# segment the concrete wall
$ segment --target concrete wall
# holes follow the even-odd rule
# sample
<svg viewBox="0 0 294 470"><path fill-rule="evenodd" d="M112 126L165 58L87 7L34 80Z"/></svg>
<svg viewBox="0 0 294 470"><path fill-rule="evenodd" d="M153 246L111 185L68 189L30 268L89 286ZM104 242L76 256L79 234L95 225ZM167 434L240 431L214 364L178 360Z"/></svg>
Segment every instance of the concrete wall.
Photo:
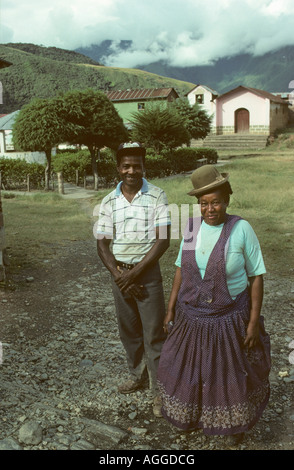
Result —
<svg viewBox="0 0 294 470"><path fill-rule="evenodd" d="M28 163L34 163L45 164L46 162L45 152L8 152L4 153L0 152L0 157L11 159L19 159L24 160Z"/></svg>
<svg viewBox="0 0 294 470"><path fill-rule="evenodd" d="M287 105L280 105L277 103L272 102L270 106L270 133L274 133L274 131L281 128L286 127L290 119L290 112Z"/></svg>

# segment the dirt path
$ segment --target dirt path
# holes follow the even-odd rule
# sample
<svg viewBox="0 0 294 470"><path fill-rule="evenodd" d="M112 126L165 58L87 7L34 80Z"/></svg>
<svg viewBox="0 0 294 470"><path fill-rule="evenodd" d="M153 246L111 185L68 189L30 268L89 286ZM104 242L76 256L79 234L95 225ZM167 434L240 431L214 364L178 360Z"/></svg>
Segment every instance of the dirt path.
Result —
<svg viewBox="0 0 294 470"><path fill-rule="evenodd" d="M117 383L128 376L123 348L118 337L112 296L109 284L109 274L97 258L95 239L84 242L75 241L62 246L56 246L52 257L44 260L43 265L30 271L22 271L11 279L13 289L0 290L0 339L3 351L3 363L0 367L1 378L0 391L0 448L49 449L111 449L170 450L227 449L223 438L207 438L201 433L182 434L176 432L162 419L155 419L152 414L151 397L148 391L141 391L129 396L117 395ZM246 450L294 450L294 366L289 361L289 342L294 339L293 315L294 289L289 280L272 278L270 273L266 276L264 310L267 329L271 335L272 347L271 400L262 418L238 448ZM23 437L24 425L33 423L39 428L39 439L35 440ZM81 209L91 214L91 207L86 199L80 198ZM170 286L166 284L165 288L168 296Z"/></svg>

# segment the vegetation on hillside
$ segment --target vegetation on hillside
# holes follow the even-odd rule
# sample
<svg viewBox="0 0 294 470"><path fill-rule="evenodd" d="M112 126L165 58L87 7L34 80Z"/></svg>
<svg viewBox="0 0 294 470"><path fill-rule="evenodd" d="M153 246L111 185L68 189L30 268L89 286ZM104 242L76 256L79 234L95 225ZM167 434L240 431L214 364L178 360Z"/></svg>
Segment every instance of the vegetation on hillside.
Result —
<svg viewBox="0 0 294 470"><path fill-rule="evenodd" d="M12 63L12 67L0 70L0 79L3 85L3 103L1 107L1 113L9 113L17 110L35 98L45 99L54 97L61 93L73 90L83 90L89 88L103 91L111 89L148 88L174 87L181 96L194 87L194 84L164 77L140 70L105 67L83 55L75 52L56 48L48 48L31 44L7 44L0 46L0 57Z"/></svg>
<svg viewBox="0 0 294 470"><path fill-rule="evenodd" d="M170 66L162 62L158 62L140 67L143 70L182 80L191 81L209 86L215 90L220 94L224 93L241 85L261 89L272 93L277 92L290 92L289 85L290 81L294 79L293 70L294 50L294 46L285 46L285 47L272 51L260 56L254 56L250 54L242 54L231 57L226 57L215 60L212 64L203 66L179 67Z"/></svg>

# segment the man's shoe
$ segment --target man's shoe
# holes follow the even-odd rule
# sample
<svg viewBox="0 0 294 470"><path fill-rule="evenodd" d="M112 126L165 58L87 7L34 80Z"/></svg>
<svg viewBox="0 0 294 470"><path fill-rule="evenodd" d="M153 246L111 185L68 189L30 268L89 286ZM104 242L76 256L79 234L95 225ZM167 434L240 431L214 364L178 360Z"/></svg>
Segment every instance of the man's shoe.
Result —
<svg viewBox="0 0 294 470"><path fill-rule="evenodd" d="M162 417L161 409L162 407L162 401L160 396L159 395L155 397L153 401L153 413L155 417Z"/></svg>
<svg viewBox="0 0 294 470"><path fill-rule="evenodd" d="M130 379L118 386L118 391L123 394L127 394L132 393L140 389L146 388L146 382L142 381L138 381L131 379Z"/></svg>

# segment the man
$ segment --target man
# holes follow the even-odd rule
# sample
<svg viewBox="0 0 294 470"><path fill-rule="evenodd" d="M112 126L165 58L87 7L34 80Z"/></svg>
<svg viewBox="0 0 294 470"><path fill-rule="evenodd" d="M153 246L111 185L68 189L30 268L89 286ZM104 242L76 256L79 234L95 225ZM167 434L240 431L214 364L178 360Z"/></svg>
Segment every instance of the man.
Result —
<svg viewBox="0 0 294 470"><path fill-rule="evenodd" d="M157 389L157 369L161 350L164 340L163 322L165 314L165 306L159 260L169 246L170 230L170 221L167 208L167 197L163 190L151 184L143 177L146 151L141 144L134 142L120 144L117 153L117 166L121 181L113 192L104 198L101 205L97 230L97 247L100 258L111 274L112 286L116 309L120 337L125 349L131 378L119 386L120 393L130 393L144 387L149 376L149 386L153 393L153 411L155 416L161 416L160 410L161 406Z"/></svg>

